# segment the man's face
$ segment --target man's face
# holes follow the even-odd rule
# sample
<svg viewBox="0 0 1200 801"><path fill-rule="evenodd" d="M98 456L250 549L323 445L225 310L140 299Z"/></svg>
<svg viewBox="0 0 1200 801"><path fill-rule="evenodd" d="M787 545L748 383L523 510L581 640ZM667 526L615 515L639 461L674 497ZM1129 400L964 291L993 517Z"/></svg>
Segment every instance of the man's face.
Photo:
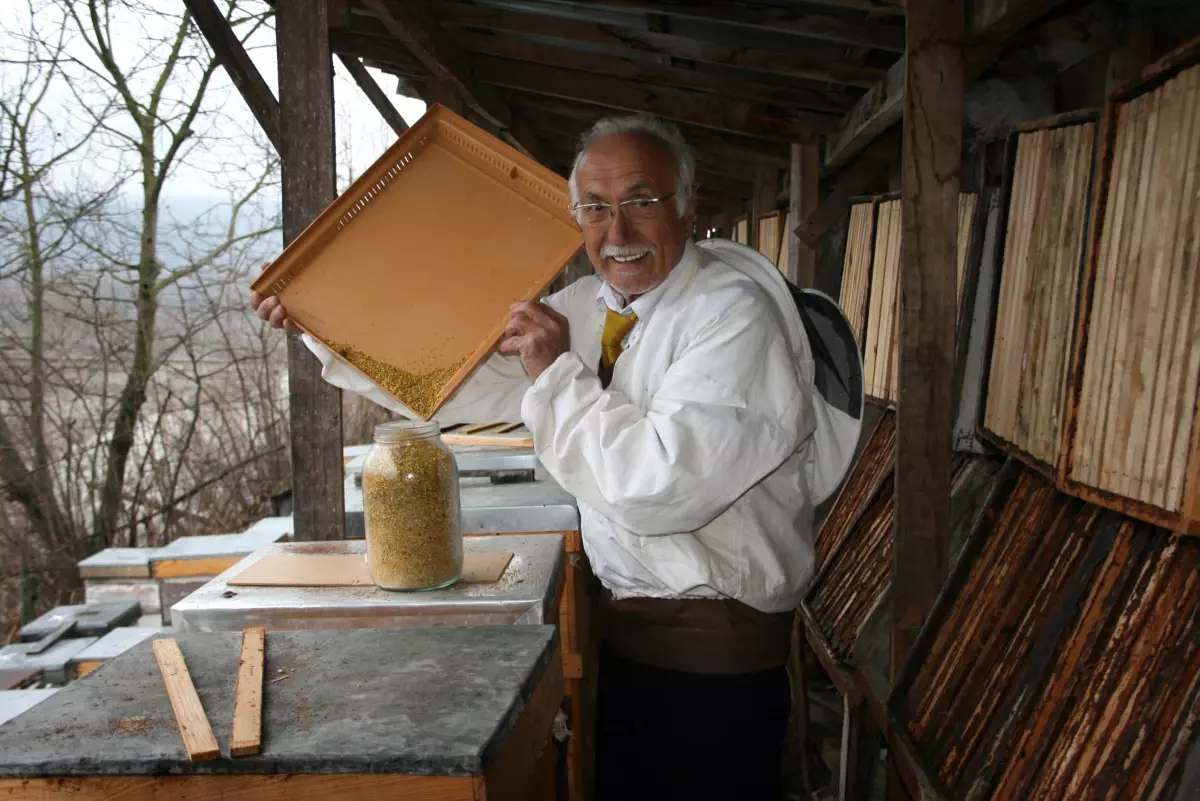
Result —
<svg viewBox="0 0 1200 801"><path fill-rule="evenodd" d="M590 221L587 214L582 221L587 253L594 267L616 290L630 300L649 291L663 282L681 258L690 233L691 210L680 217L673 197L669 200L640 208L630 205L616 210L612 216ZM620 134L600 138L589 147L576 173L580 204L599 203L615 204L630 200L664 197L676 191L676 167L670 150L655 138L642 134Z"/></svg>

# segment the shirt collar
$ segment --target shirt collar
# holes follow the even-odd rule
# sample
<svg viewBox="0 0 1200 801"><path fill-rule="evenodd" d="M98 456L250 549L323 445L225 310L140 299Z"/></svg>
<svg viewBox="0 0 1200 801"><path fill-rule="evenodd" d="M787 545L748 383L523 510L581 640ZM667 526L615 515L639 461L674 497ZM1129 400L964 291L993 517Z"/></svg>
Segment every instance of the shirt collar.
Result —
<svg viewBox="0 0 1200 801"><path fill-rule="evenodd" d="M688 241L680 260L662 283L650 291L642 295L630 304L625 304L623 297L605 280L601 276L601 285L597 295L597 307L602 310L609 309L626 316L631 312L637 315L639 325L645 323L665 293L668 286L681 280L681 276L694 266L698 257L693 243Z"/></svg>

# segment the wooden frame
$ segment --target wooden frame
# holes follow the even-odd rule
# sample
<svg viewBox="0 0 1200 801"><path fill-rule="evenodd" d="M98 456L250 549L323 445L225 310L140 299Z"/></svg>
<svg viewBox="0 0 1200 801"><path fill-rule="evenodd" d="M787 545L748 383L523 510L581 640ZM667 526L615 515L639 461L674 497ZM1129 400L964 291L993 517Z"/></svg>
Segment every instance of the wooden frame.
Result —
<svg viewBox="0 0 1200 801"><path fill-rule="evenodd" d="M1098 147L1097 172L1088 232L1088 245L1080 285L1074 347L1068 379L1060 462L1057 466L1057 484L1062 491L1108 509L1187 535L1200 535L1200 410L1193 413L1185 453L1187 458L1180 497L1180 509L1176 511L1088 484L1075 476L1081 407L1085 389L1085 367L1090 336L1098 301L1095 297L1106 222L1110 222L1108 203L1114 178L1118 129L1124 107L1134 99L1157 89L1184 71L1200 66L1200 38L1197 38L1142 71L1138 77L1113 92L1105 109Z"/></svg>

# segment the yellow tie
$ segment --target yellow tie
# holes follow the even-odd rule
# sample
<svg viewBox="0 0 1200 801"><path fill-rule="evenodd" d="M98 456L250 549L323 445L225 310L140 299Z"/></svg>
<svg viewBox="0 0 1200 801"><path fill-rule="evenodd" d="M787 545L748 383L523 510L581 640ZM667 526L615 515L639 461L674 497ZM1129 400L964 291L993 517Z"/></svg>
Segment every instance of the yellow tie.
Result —
<svg viewBox="0 0 1200 801"><path fill-rule="evenodd" d="M601 340L602 348L602 363L606 369L611 369L617 359L623 351L622 342L632 329L638 320L636 314L632 313L627 317L611 310L606 310L606 318Z"/></svg>

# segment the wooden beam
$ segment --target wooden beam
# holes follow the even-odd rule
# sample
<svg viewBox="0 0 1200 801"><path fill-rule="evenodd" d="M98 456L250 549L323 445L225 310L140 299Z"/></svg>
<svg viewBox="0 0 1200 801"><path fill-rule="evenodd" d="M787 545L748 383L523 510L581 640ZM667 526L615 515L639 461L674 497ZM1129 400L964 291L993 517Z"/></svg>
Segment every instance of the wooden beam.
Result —
<svg viewBox="0 0 1200 801"><path fill-rule="evenodd" d="M722 0L634 0L569 0L536 6L538 11L551 16L612 25L614 18L613 11L635 13L629 23L632 28L637 18L645 27L647 14L659 15L685 21L688 37L724 43L736 39L749 46L762 39L758 32L764 30L793 37L801 48L805 39L826 41L900 53L904 50L904 27L875 21L817 13L807 9L744 4L734 7ZM507 0L476 0L478 5L504 7Z"/></svg>
<svg viewBox="0 0 1200 801"><path fill-rule="evenodd" d="M360 88L384 119L398 136L408 130L408 125L360 60L353 56L342 54L338 57Z"/></svg>
<svg viewBox="0 0 1200 801"><path fill-rule="evenodd" d="M514 34L552 42L582 45L620 55L629 53L658 56L663 64L673 59L704 62L770 73L823 84L869 87L882 77L883 69L833 60L822 60L750 47L739 47L701 41L674 34L542 16L534 13L486 7L457 2L442 2L437 6L444 24Z"/></svg>
<svg viewBox="0 0 1200 801"><path fill-rule="evenodd" d="M280 136L279 103L251 60L228 21L218 8L214 0L184 0L192 19L247 104L259 125L278 153L281 149Z"/></svg>
<svg viewBox="0 0 1200 801"><path fill-rule="evenodd" d="M870 185L893 164L899 153L899 137L888 137L875 143L853 164L838 175L829 194L803 219L794 231L798 239L808 247L815 250L820 240L845 214L855 197L867 190Z"/></svg>
<svg viewBox="0 0 1200 801"><path fill-rule="evenodd" d="M755 172L748 226L748 240L751 247L758 247L758 221L764 215L776 210L779 177L777 171L767 168L760 168Z"/></svg>
<svg viewBox="0 0 1200 801"><path fill-rule="evenodd" d="M279 4L275 12L280 103L283 222L284 242L292 242L336 196L332 63L329 48L327 5L323 0L296 0ZM289 336L288 354L294 533L295 540L343 539L345 531L341 410L341 391L321 379L322 366L296 336Z"/></svg>
<svg viewBox="0 0 1200 801"><path fill-rule="evenodd" d="M424 2L386 2L382 0L362 0L363 6L372 13L387 32L402 43L432 75L435 82L448 86L461 97L462 101L496 129L499 136L524 152L529 153L508 129L511 123L511 115L506 106L494 95L474 82L465 56L445 34L432 15L430 7Z"/></svg>
<svg viewBox="0 0 1200 801"><path fill-rule="evenodd" d="M781 144L689 125L680 125L684 137L692 147L712 162L723 162L728 165L765 166L781 170L788 168L788 152L786 147ZM572 101L536 95L512 93L513 107L541 122L547 114L577 119L585 129L602 117L612 113L609 109Z"/></svg>
<svg viewBox="0 0 1200 801"><path fill-rule="evenodd" d="M479 54L576 70L626 80L653 83L767 103L838 115L844 114L851 106L839 93L791 84L763 82L747 78L745 73L701 64L701 69L662 65L648 60L632 60L619 55L577 50L565 46L521 39L517 37L463 28L457 38L465 49Z"/></svg>
<svg viewBox="0 0 1200 801"><path fill-rule="evenodd" d="M1004 42L1017 32L1050 13L1068 0L965 0L968 9L966 13L971 25L965 39L964 85L970 84L1001 55ZM883 79L866 93L840 123L836 132L829 137L826 152L826 166L835 167L846 163L902 118L905 101L905 77L908 68L903 57L887 71Z"/></svg>
<svg viewBox="0 0 1200 801"><path fill-rule="evenodd" d="M791 161L789 173L789 210L792 220L805 220L816 208L819 200L820 154L818 144L793 144L791 148ZM816 258L816 248L800 240L794 230L782 232L788 237L788 262L785 266L785 273L788 279L799 287L806 288L815 286Z"/></svg>
<svg viewBox="0 0 1200 801"><path fill-rule="evenodd" d="M909 0L906 24L908 48L903 138L902 226L899 291L899 390L895 485L896 510L894 531L892 669L899 672L929 613L948 572L949 557L951 474L953 437L958 207L963 129L963 7L960 0Z"/></svg>
<svg viewBox="0 0 1200 801"><path fill-rule="evenodd" d="M835 120L826 115L759 105L735 98L717 102L710 96L685 90L646 84L640 84L569 70L480 55L476 60L477 72L485 82L517 91L582 102L622 111L649 112L673 120L716 130L781 141L814 141L816 134Z"/></svg>

